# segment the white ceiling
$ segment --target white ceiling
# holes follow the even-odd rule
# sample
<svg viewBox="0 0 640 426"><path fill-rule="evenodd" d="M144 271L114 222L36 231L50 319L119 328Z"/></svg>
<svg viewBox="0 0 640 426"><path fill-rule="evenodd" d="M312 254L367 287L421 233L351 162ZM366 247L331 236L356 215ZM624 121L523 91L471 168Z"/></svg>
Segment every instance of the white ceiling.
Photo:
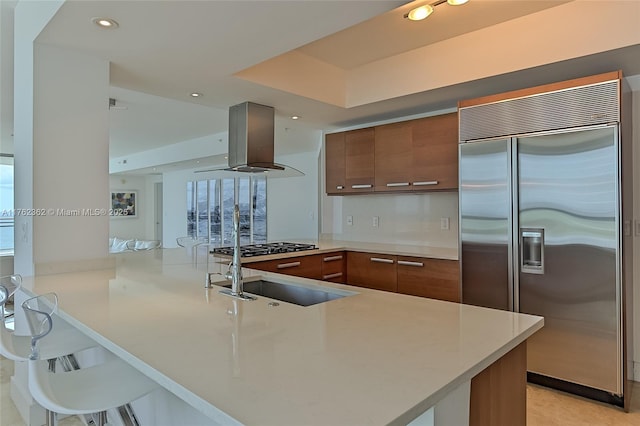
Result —
<svg viewBox="0 0 640 426"><path fill-rule="evenodd" d="M401 18L417 2L376 0L332 1L316 0L258 1L111 1L97 0L92 1L67 1L38 38L38 42L76 49L108 59L111 63L111 97L116 99L118 108L110 111L111 157L118 157L227 130L228 107L247 100L274 106L280 119L295 114L303 118L297 122L289 122L289 127L302 126L328 130L431 111L456 107L456 100L521 88L523 81L535 85L577 76L611 70L609 65L602 71L602 63L630 69L640 75L640 52L636 46L537 68L395 98L352 108L343 108L248 81L233 75L286 52L297 51L342 68L346 69L514 18L559 5L568 1L522 0L471 0L467 5L456 7L441 4L428 20L416 23ZM101 30L90 21L97 16L114 18L120 25L116 30ZM204 94L195 100L188 95L194 90ZM291 146L292 151L306 148Z"/></svg>

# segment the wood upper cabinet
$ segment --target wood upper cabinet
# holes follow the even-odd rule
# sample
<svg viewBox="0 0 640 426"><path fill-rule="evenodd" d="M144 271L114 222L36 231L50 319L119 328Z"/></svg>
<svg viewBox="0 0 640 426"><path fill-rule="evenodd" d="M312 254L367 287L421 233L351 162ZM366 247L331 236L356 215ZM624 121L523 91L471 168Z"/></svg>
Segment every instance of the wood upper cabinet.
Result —
<svg viewBox="0 0 640 426"><path fill-rule="evenodd" d="M458 189L458 113L446 114L345 132L326 135L325 145L326 161L326 193L332 195L371 192L425 191Z"/></svg>
<svg viewBox="0 0 640 426"><path fill-rule="evenodd" d="M345 132L329 134L325 136L325 187L327 194L333 194L338 195L344 193L346 188L345 173L346 162L345 151Z"/></svg>
<svg viewBox="0 0 640 426"><path fill-rule="evenodd" d="M249 268L307 278L318 279L322 279L322 255L317 254L315 255L310 255L291 257L279 259L255 262L247 263L242 266Z"/></svg>
<svg viewBox="0 0 640 426"><path fill-rule="evenodd" d="M399 293L455 302L460 302L459 273L459 261L425 258L399 256L397 262L397 285Z"/></svg>
<svg viewBox="0 0 640 426"><path fill-rule="evenodd" d="M448 114L430 117L413 121L412 132L413 163L411 168L412 172L411 182L414 190L423 189L432 189L437 190L458 189L458 113Z"/></svg>
<svg viewBox="0 0 640 426"><path fill-rule="evenodd" d="M411 121L403 122L379 126L375 127L375 191L410 191L414 188L411 186L413 161L412 130L413 126Z"/></svg>
<svg viewBox="0 0 640 426"><path fill-rule="evenodd" d="M345 192L355 193L360 192L373 192L375 164L374 158L375 154L374 146L375 140L374 136L375 132L373 127L345 132L345 181L346 185Z"/></svg>
<svg viewBox="0 0 640 426"><path fill-rule="evenodd" d="M397 291L396 262L398 258L393 255L359 252L347 252L347 283L351 285L380 290L395 292Z"/></svg>
<svg viewBox="0 0 640 426"><path fill-rule="evenodd" d="M458 124L457 113L441 115L375 127L375 190L388 192L395 191L417 191L451 189L458 189Z"/></svg>
<svg viewBox="0 0 640 426"><path fill-rule="evenodd" d="M374 128L368 128L351 131L329 134L325 136L325 183L327 195L340 195L347 193L369 192L373 191L375 166L374 161Z"/></svg>

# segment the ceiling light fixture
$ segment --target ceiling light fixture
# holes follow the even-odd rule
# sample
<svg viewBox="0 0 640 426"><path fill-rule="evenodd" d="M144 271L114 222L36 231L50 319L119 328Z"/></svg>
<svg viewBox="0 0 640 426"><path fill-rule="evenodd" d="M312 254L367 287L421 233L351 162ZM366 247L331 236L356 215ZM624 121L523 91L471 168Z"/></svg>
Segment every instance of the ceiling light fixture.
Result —
<svg viewBox="0 0 640 426"><path fill-rule="evenodd" d="M292 118L290 119L297 120L299 119L299 116L294 115L290 117Z"/></svg>
<svg viewBox="0 0 640 426"><path fill-rule="evenodd" d="M118 22L110 18L96 17L91 19L92 22L98 26L104 29L114 29L119 27L119 26Z"/></svg>
<svg viewBox="0 0 640 426"><path fill-rule="evenodd" d="M445 3L454 6L462 5L468 2L468 0L439 0L430 4L426 4L413 9L403 16L405 18L414 21L419 21L425 19L434 12L434 8L439 5Z"/></svg>
<svg viewBox="0 0 640 426"><path fill-rule="evenodd" d="M194 92L190 93L190 96L193 97L201 97L202 95L202 94L197 92Z"/></svg>

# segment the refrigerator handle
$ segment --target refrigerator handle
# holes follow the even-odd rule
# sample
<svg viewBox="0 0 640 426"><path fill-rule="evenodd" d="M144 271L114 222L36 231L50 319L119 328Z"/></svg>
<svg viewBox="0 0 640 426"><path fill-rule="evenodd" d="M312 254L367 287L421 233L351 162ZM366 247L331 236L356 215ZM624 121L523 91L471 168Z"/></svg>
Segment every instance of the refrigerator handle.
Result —
<svg viewBox="0 0 640 426"><path fill-rule="evenodd" d="M522 273L539 274L544 274L544 228L520 228L520 245L521 249L520 258L520 269Z"/></svg>

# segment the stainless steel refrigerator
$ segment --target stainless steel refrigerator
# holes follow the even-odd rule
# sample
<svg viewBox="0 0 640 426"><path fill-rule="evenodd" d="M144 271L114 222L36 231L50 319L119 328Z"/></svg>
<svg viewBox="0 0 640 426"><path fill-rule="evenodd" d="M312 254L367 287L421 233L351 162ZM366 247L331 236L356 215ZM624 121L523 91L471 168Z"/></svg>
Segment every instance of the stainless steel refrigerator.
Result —
<svg viewBox="0 0 640 426"><path fill-rule="evenodd" d="M577 392L600 399L588 393L592 391L606 395L607 402L620 403L623 392L623 323L621 278L622 266L621 170L618 121L549 130L539 130L512 135L462 140L459 147L459 184L461 284L463 303L545 316L545 326L528 341L528 370L533 377L579 388ZM467 128L461 135L474 135L474 129ZM460 118L463 130L465 114Z"/></svg>

